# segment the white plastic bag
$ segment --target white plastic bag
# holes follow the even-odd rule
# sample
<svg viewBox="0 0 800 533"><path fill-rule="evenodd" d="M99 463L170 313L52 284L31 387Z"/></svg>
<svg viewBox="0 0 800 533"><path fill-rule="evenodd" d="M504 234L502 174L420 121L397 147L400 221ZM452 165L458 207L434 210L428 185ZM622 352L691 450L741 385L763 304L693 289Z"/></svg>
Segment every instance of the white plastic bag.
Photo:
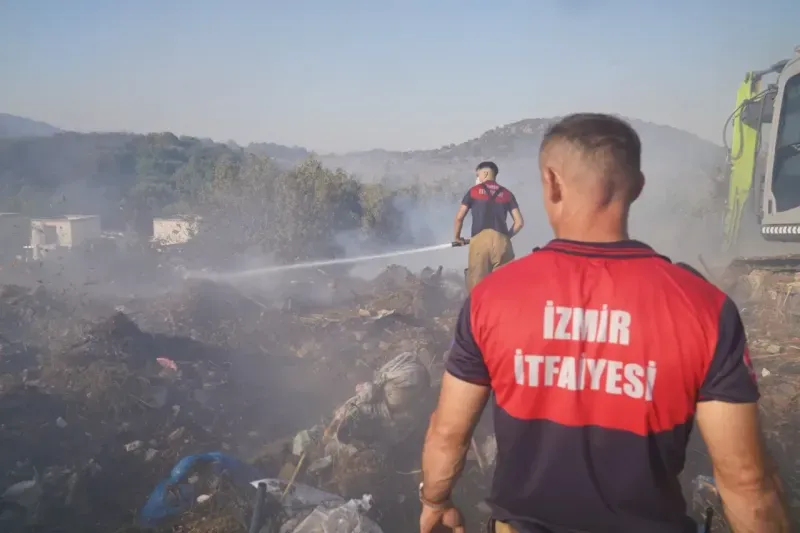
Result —
<svg viewBox="0 0 800 533"><path fill-rule="evenodd" d="M427 369L416 355L411 352L403 352L387 363L377 371L373 382L375 387L383 390L383 395L386 403L390 409L397 409L419 400L420 394L430 386L430 377Z"/></svg>
<svg viewBox="0 0 800 533"><path fill-rule="evenodd" d="M340 505L322 504L315 508L305 519L292 529L290 533L383 533L380 527L373 521L363 514L371 508L371 497L366 495L360 500L352 500Z"/></svg>
<svg viewBox="0 0 800 533"><path fill-rule="evenodd" d="M308 485L298 483L294 483L283 501L284 508L289 512L295 509L309 508L324 504L340 505L346 502L341 496L314 488ZM266 491L275 497L280 498L287 486L287 482L276 478L268 478L252 481L251 485L257 489L260 483L266 484Z"/></svg>

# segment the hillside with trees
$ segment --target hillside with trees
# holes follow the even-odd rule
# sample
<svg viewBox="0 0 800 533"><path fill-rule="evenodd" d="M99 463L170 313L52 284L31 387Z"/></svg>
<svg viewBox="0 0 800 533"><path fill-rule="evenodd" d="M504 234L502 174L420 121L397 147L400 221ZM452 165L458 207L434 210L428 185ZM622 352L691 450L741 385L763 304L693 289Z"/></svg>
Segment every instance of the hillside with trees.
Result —
<svg viewBox="0 0 800 533"><path fill-rule="evenodd" d="M342 171L326 169L318 160L308 158L290 170L281 169L272 159L247 152L241 148L168 133L141 135L112 133L96 134L60 133L48 138L0 139L0 210L42 217L71 213L100 214L106 230L135 230L144 236L152 229L152 217L174 214L200 214L212 222L213 238L233 249L256 245L285 259L332 255L337 251L334 236L342 231L358 231L373 239L394 239L402 223L399 212L393 205L393 195L401 192L385 190L381 184L363 184Z"/></svg>
<svg viewBox="0 0 800 533"><path fill-rule="evenodd" d="M174 214L198 214L210 221L214 231L205 237L232 251L255 247L286 260L331 256L341 251L336 236L346 232L373 243L412 244L430 239L409 233L408 228L444 227L435 238L449 234L451 214L441 207L454 205L472 181L473 167L484 158L499 162L502 182L512 187L522 201L536 201L536 157L541 136L552 119L531 119L493 129L470 141L433 150L397 152L383 150L337 155L317 156L303 148L264 143L243 146L169 133L138 134L61 132L39 137L26 136L0 139L0 210L40 217L73 213L100 214L105 229L149 234L153 217ZM675 128L631 121L642 136L648 184L643 202L654 201L646 210L648 218L657 210L665 217L691 212L713 182L709 177L725 157L722 148Z"/></svg>

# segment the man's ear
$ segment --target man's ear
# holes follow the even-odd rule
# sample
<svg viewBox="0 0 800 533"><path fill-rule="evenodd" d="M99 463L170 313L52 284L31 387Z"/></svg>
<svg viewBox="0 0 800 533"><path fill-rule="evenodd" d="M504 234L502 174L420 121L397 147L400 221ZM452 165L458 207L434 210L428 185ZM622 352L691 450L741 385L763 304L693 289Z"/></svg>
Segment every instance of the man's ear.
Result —
<svg viewBox="0 0 800 533"><path fill-rule="evenodd" d="M562 198L562 181L560 176L552 167L546 166L542 170L542 174L544 185L544 192L549 202L555 204L561 202Z"/></svg>
<svg viewBox="0 0 800 533"><path fill-rule="evenodd" d="M643 173L639 172L637 178L634 183L633 187L631 191L631 196L630 201L631 203L637 199L642 193L645 182L645 178Z"/></svg>

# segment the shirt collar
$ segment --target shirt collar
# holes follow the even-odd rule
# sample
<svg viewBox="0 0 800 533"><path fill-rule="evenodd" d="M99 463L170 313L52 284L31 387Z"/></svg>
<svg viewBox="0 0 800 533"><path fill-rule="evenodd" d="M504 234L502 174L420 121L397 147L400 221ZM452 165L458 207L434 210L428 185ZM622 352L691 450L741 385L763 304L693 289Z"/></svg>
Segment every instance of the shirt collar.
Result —
<svg viewBox="0 0 800 533"><path fill-rule="evenodd" d="M637 257L662 257L648 245L637 240L625 240L610 242L587 242L562 239L554 239L538 250L559 252L574 255L580 255L590 257L626 258Z"/></svg>

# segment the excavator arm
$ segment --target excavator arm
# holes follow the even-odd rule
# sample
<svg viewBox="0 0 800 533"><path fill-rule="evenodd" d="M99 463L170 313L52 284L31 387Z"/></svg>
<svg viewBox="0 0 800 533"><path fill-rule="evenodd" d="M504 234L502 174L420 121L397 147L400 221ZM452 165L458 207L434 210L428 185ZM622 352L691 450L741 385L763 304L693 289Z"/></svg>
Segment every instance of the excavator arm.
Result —
<svg viewBox="0 0 800 533"><path fill-rule="evenodd" d="M756 78L752 72L748 74L737 91L736 108L730 122L732 129L732 141L730 147L729 189L724 222L724 249L729 249L737 240L740 224L746 201L751 191L759 141L759 131L745 120L745 113L748 106L760 92L760 78Z"/></svg>

